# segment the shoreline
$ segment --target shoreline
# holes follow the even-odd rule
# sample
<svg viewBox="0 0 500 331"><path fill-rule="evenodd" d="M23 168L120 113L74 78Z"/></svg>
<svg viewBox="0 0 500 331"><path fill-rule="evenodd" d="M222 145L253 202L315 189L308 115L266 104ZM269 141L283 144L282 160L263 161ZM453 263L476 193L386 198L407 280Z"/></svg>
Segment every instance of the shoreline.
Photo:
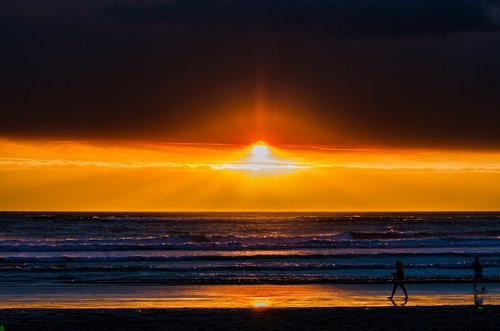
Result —
<svg viewBox="0 0 500 331"><path fill-rule="evenodd" d="M201 330L304 330L310 329L319 330L424 330L428 329L451 330L498 330L498 320L500 320L500 306L473 307L469 306L442 306L436 307L333 308L294 308L280 309L276 308L232 309L0 309L0 325L4 325L6 331L43 330Z"/></svg>
<svg viewBox="0 0 500 331"><path fill-rule="evenodd" d="M160 281L158 280L146 281L142 279L137 281L74 281L54 283L61 285L121 285L154 286L169 286L210 285L236 285L292 285L337 284L348 284L368 285L372 284L381 285L389 285L393 284L393 280L372 279L374 280L358 279L337 279L285 280L270 280L268 279L264 281L260 280L219 280L215 281L211 280L201 280L197 281L193 280L188 281L182 280L170 280ZM405 280L405 284L473 284L472 279L417 279L413 280L409 279ZM482 284L500 284L500 277L480 280Z"/></svg>
<svg viewBox="0 0 500 331"><path fill-rule="evenodd" d="M407 303L402 301L402 293L399 289L396 293L394 303L387 299L392 289L392 284L317 284L270 284L248 285L235 284L229 285L170 285L84 284L9 284L0 284L0 308L19 308L23 309L34 308L72 308L103 309L126 308L134 309L145 308L159 308L163 309L194 308L198 309L215 308L251 308L255 307L278 308L359 307L386 307L394 305L419 306L451 306L500 305L500 284L496 283L485 284L486 291L473 292L471 283L455 284L406 284L410 299ZM479 289L483 286L481 282Z"/></svg>

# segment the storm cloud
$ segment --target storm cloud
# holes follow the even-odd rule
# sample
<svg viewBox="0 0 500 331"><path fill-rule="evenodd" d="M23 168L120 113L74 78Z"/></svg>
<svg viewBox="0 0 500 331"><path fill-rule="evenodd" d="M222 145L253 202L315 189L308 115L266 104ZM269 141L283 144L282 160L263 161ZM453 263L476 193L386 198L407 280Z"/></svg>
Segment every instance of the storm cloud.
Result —
<svg viewBox="0 0 500 331"><path fill-rule="evenodd" d="M178 24L198 26L222 26L238 28L258 28L325 33L343 37L403 37L408 36L442 34L467 31L498 31L500 27L500 2L490 0L449 0L445 1L425 0L306 0L171 0L167 1L114 2L105 7L104 12L111 17L129 20L155 20Z"/></svg>
<svg viewBox="0 0 500 331"><path fill-rule="evenodd" d="M500 1L477 0L420 1L358 0L348 1L248 0L230 1L212 0L130 1L95 0L89 1L19 1L0 4L0 66L0 136L89 139L127 138L134 139L162 139L171 141L248 142L255 137L255 109L260 102L265 111L266 135L281 143L298 143L500 149L500 64Z"/></svg>

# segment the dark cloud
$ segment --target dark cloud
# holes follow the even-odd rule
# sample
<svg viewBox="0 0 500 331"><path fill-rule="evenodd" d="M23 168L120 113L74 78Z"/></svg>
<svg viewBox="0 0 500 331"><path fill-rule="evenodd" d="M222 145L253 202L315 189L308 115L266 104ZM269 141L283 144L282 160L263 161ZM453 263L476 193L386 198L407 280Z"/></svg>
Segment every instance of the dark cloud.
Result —
<svg viewBox="0 0 500 331"><path fill-rule="evenodd" d="M176 24L212 26L226 26L238 28L269 28L283 30L311 31L331 34L343 37L399 37L419 35L440 34L467 31L498 31L500 27L500 2L495 0L449 0L445 1L427 0L294 0L170 0L164 1L114 2L105 7L105 13L111 17L129 20L158 20Z"/></svg>
<svg viewBox="0 0 500 331"><path fill-rule="evenodd" d="M256 138L255 107L260 103L264 108L263 135L277 142L442 147L500 148L500 64L500 42L498 1L370 1L294 1L213 1L173 0L168 2L136 1L50 1L20 0L0 5L0 136L155 139L218 142L248 142Z"/></svg>

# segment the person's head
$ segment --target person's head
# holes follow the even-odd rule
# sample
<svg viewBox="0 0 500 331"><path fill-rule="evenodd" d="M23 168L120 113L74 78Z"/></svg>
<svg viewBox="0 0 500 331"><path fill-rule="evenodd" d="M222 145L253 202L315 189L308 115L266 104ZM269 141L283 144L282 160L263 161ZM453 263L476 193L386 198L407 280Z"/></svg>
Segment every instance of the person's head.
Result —
<svg viewBox="0 0 500 331"><path fill-rule="evenodd" d="M475 262L479 262L479 257L475 257Z"/></svg>
<svg viewBox="0 0 500 331"><path fill-rule="evenodd" d="M403 267L403 263L400 261L396 261L396 267L398 268L402 268Z"/></svg>

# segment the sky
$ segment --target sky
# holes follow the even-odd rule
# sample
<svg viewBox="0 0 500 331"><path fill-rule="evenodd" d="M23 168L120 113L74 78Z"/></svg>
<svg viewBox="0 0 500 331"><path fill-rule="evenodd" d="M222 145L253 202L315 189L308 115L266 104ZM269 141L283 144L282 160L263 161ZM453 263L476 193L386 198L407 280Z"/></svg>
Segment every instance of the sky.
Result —
<svg viewBox="0 0 500 331"><path fill-rule="evenodd" d="M500 1L492 0L231 0L0 0L0 73L0 210L370 210L500 210L500 107ZM251 146L262 139L272 150L263 163L281 165L270 169L251 159Z"/></svg>

